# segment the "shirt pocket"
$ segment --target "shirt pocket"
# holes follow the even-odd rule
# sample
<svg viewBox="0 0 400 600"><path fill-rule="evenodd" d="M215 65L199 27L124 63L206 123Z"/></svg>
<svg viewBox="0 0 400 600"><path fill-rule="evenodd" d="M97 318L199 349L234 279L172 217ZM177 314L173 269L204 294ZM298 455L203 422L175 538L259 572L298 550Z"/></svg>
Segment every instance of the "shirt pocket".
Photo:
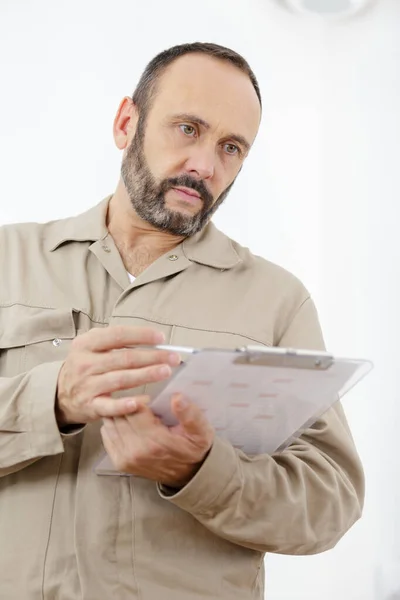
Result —
<svg viewBox="0 0 400 600"><path fill-rule="evenodd" d="M0 376L10 377L29 370L42 363L64 360L68 352L71 342L76 336L76 329L73 309L54 309L28 306L17 304L7 306L0 306Z"/></svg>

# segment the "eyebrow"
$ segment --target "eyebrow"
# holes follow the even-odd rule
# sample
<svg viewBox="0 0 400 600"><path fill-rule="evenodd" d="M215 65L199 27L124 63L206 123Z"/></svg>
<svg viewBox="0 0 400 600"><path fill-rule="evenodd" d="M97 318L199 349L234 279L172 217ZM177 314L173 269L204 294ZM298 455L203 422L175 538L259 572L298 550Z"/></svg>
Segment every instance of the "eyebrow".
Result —
<svg viewBox="0 0 400 600"><path fill-rule="evenodd" d="M196 124L205 128L206 129L210 129L210 124L199 117L193 114L187 113L180 113L173 116L173 120L182 121L188 121ZM241 145L245 148L246 152L249 152L251 146L244 136L237 134L232 133L226 136L227 138L231 139Z"/></svg>

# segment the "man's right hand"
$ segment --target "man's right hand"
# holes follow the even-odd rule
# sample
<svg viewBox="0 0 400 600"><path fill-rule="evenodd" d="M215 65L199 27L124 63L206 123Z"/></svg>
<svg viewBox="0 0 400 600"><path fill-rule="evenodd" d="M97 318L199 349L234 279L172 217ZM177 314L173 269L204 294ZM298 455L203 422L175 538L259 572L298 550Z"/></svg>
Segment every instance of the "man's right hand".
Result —
<svg viewBox="0 0 400 600"><path fill-rule="evenodd" d="M112 393L167 379L171 374L171 366L177 366L180 361L179 355L167 351L140 347L157 345L164 342L163 334L151 328L141 328L126 326L111 326L103 329L96 328L75 338L72 343L69 353L59 373L55 411L57 420L59 426L88 423L106 417L119 417L134 413L138 404L144 397L113 398Z"/></svg>

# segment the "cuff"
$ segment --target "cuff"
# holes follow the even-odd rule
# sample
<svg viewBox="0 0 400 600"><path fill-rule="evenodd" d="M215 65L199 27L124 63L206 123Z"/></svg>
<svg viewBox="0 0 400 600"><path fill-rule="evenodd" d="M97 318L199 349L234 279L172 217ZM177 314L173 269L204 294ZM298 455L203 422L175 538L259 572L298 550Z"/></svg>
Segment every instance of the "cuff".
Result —
<svg viewBox="0 0 400 600"><path fill-rule="evenodd" d="M237 472L239 468L239 461L235 450L229 442L218 437L215 437L213 445L206 459L198 471L187 485L177 491L157 483L157 489L161 498L167 500L186 511L193 514L200 514L209 511L218 501L219 496L223 492Z"/></svg>
<svg viewBox="0 0 400 600"><path fill-rule="evenodd" d="M57 454L63 452L63 448L62 435L58 427L55 415L55 401L57 390L58 377L63 361L42 364L32 369L29 375L29 385L26 386L27 399L30 405L30 425L29 430L30 444L32 455L36 457Z"/></svg>
<svg viewBox="0 0 400 600"><path fill-rule="evenodd" d="M76 424L78 425L71 425L60 428L59 429L60 434L62 439L72 437L82 432L86 426L86 424L81 424L83 425Z"/></svg>

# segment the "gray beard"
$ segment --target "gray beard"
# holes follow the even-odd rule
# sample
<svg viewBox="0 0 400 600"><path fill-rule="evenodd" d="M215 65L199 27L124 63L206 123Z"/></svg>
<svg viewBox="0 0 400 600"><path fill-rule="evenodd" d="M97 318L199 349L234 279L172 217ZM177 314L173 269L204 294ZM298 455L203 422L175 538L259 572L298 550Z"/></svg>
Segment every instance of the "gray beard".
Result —
<svg viewBox="0 0 400 600"><path fill-rule="evenodd" d="M174 235L187 237L192 236L204 228L211 217L227 196L234 182L223 192L215 202L203 181L196 180L188 175L184 175L174 178L166 179L158 183L153 176L149 168L143 152L144 132L144 125L139 118L137 130L122 162L121 176L133 207L138 216L156 228ZM165 201L165 195L168 190L178 186L187 187L195 190L200 194L203 204L198 213L194 215L186 215L168 208Z"/></svg>

